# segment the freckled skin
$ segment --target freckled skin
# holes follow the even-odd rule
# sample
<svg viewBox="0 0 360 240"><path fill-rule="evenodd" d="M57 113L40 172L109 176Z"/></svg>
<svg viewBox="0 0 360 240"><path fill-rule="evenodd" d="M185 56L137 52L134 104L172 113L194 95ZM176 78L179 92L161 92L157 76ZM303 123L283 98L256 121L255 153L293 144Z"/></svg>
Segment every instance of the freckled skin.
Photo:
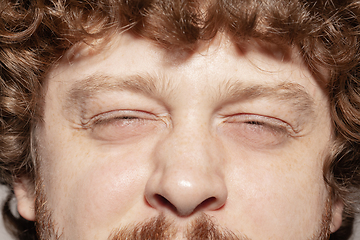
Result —
<svg viewBox="0 0 360 240"><path fill-rule="evenodd" d="M253 239L309 239L318 230L329 193L321 175L326 153L331 143L331 126L328 101L322 89L294 51L292 61L282 61L263 53L258 45L243 45L249 50L242 54L225 36L220 36L185 60L170 64L166 52L149 41L123 34L114 38L106 47L69 62L64 58L60 64L51 71L47 79L47 90L45 98L44 121L38 132L42 160L40 168L48 201L48 206L53 212L53 220L65 239L107 239L112 229L149 219L162 213L181 225L189 223L202 212L212 216L217 223L235 232L242 233ZM84 105L84 111L90 118L84 120L76 110L64 115L65 100L68 90L82 78L99 73L123 79L131 75L144 74L170 86L155 97L140 92L109 90L98 93ZM297 83L309 94L313 102L314 115L299 122L301 112L292 109L292 105L272 97L228 101L224 85L239 81L245 86L274 86L283 83ZM95 119L89 128L82 128L81 121ZM156 196L165 197L172 206L161 204ZM300 133L289 133L291 126L300 125ZM212 199L208 205L201 207L206 199ZM218 98L213 95L218 92L223 96ZM131 115L124 118L124 110Z"/></svg>

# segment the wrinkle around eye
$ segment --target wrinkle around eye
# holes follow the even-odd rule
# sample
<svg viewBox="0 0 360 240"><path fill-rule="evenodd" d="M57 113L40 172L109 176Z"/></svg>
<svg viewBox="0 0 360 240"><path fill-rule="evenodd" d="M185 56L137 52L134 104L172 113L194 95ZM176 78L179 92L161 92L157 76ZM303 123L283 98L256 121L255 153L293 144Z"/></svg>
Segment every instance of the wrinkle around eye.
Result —
<svg viewBox="0 0 360 240"><path fill-rule="evenodd" d="M249 147L254 148L264 149L273 148L281 146L287 142L291 139L296 136L296 132L294 130L291 125L279 119L270 117L253 114L239 114L227 117L226 118L222 125L224 132L239 144Z"/></svg>
<svg viewBox="0 0 360 240"><path fill-rule="evenodd" d="M157 116L153 114L141 111L133 110L116 110L95 115L89 120L83 124L83 129L88 130L90 137L96 140L112 142L116 142L123 143L131 141L136 141L142 138L156 134L156 130L166 125L167 125L165 120L163 116Z"/></svg>

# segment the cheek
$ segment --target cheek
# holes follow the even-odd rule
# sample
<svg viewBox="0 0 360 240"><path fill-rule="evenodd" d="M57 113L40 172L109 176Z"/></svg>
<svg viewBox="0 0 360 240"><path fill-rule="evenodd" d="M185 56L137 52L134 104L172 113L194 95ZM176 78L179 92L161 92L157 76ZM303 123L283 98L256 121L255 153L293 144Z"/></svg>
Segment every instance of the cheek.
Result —
<svg viewBox="0 0 360 240"><path fill-rule="evenodd" d="M144 206L144 188L151 168L149 158L151 154L151 144L140 143L136 146L123 148L116 146L94 144L88 141L76 141L77 137L73 137L68 141L56 142L48 141L44 146L47 151L42 151L43 159L41 169L41 173L44 180L45 192L48 197L49 208L53 211L53 218L60 229L64 228L72 236L95 236L97 229L107 229L104 234L114 227L118 227L120 223L127 223L124 215L138 211Z"/></svg>
<svg viewBox="0 0 360 240"><path fill-rule="evenodd" d="M280 239L283 236L289 236L289 239L298 239L301 235L305 240L308 236L308 233L316 230L321 220L327 197L327 193L324 181L322 177L322 163L318 159L314 158L314 154L294 151L275 154L254 153L247 149L233 150L234 154L230 157L232 167L228 169L228 182L232 182L229 188L229 196L228 205L229 209L237 209L236 213L230 213L234 219L240 219L231 227L241 226L242 229L252 232L249 236L256 236L261 235L263 239L267 239L272 234ZM259 233L258 226L260 225L263 233Z"/></svg>
<svg viewBox="0 0 360 240"><path fill-rule="evenodd" d="M79 180L73 190L75 202L72 204L76 205L78 213L78 217L81 216L80 223L83 221L91 222L95 225L91 227L98 227L99 222L107 226L104 222L113 223L119 221L119 216L121 217L133 208L139 201L143 201L143 189L146 182L144 181L146 173L144 166L140 166L131 156L130 159L123 159L127 157L123 155L122 159L118 159L122 163L110 161L106 164L92 167L87 171L85 176ZM97 221L89 221L89 219L97 219Z"/></svg>
<svg viewBox="0 0 360 240"><path fill-rule="evenodd" d="M291 176L284 176L280 179L267 171L262 171L256 176L250 177L245 181L240 181L234 186L237 190L233 190L230 196L228 207L232 209L240 209L234 219L239 219L238 223L231 227L235 228L241 226L250 236L259 236L259 239L266 239L273 234L278 239L282 239L281 236L288 236L288 239L306 239L310 233L316 230L320 221L323 210L323 204L325 200L325 190L318 186L309 187L304 183L295 182ZM260 225L262 233L258 232Z"/></svg>

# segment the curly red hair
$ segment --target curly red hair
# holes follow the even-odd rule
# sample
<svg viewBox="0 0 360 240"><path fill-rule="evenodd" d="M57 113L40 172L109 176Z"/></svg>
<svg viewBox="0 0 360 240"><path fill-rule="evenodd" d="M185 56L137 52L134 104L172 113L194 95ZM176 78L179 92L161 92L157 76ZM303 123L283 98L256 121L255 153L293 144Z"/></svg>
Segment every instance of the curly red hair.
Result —
<svg viewBox="0 0 360 240"><path fill-rule="evenodd" d="M343 0L210 0L206 1L194 0L27 0L2 0L0 4L0 181L11 189L17 177L26 177L34 184L36 176L36 142L33 135L33 129L41 119L41 100L44 77L51 66L57 62L69 48L80 42L100 39L109 34L117 32L128 31L153 41L162 46L171 50L178 49L192 51L200 40L211 40L219 31L227 34L239 44L243 41L254 38L284 46L297 46L309 68L316 74L324 68L330 72L330 76L325 83L329 96L334 127L335 143L324 168L324 178L332 190L333 199L340 199L345 203L347 216L351 217L357 206L357 192L360 186L360 49L360 2ZM12 197L11 192L3 211L8 226L19 239L37 239L32 223L14 217L9 209L9 203ZM346 233L341 239L347 238Z"/></svg>

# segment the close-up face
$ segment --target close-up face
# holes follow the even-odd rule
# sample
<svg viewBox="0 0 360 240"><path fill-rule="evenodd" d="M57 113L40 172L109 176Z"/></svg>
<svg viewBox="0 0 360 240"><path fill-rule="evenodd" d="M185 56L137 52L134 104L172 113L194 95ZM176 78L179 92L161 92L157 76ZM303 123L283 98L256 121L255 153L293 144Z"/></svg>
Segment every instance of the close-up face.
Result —
<svg viewBox="0 0 360 240"><path fill-rule="evenodd" d="M326 92L304 63L297 49L287 51L253 40L238 46L222 34L210 42L201 43L194 52L164 49L147 40L125 33L114 37L101 47L81 46L72 54L67 54L47 75L44 92L43 121L35 131L37 140L41 191L55 230L61 239L111 239L110 235L126 227L130 232L133 226L160 216L170 224L171 238L184 239L190 233L195 220L206 218L222 231L232 232L241 239L319 239L324 233L337 231L341 223L341 206L333 202L323 178L323 166L332 144L332 126ZM24 199L18 205L19 213L29 220L35 220L33 201Z"/></svg>

